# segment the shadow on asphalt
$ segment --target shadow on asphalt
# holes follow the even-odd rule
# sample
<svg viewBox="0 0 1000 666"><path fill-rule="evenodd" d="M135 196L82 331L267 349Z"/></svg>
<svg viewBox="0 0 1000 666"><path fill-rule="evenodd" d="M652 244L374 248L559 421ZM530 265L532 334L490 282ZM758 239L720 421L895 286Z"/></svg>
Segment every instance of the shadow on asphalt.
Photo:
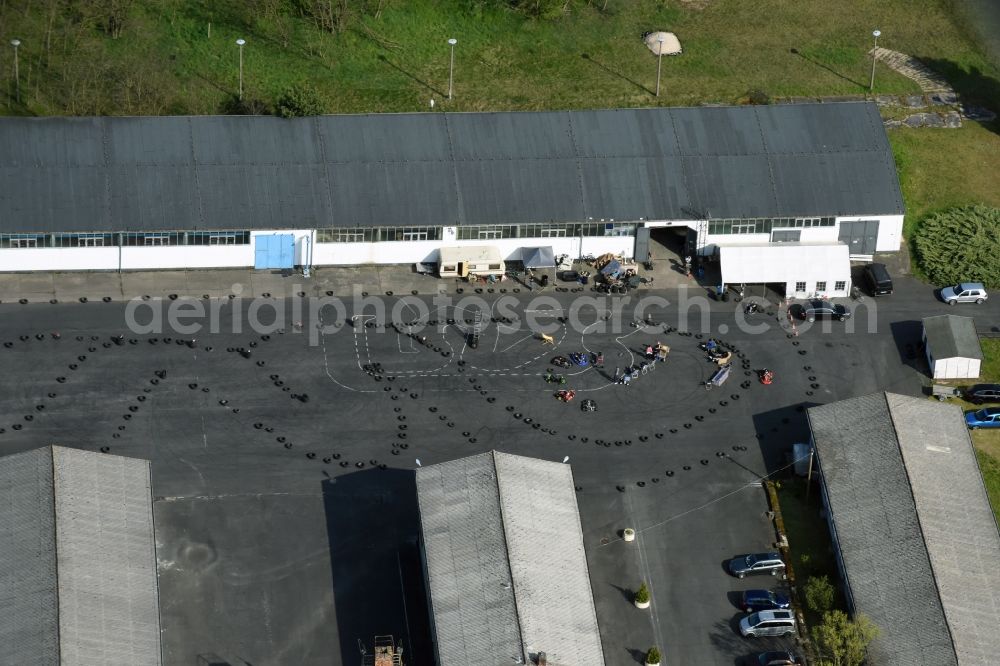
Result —
<svg viewBox="0 0 1000 666"><path fill-rule="evenodd" d="M723 619L718 620L709 630L709 638L711 642L720 653L732 655L746 655L757 645L749 644L748 640L742 637L739 630L739 623L745 614L741 613L736 613L727 620ZM741 664L744 659L740 656L735 656L733 664Z"/></svg>
<svg viewBox="0 0 1000 666"><path fill-rule="evenodd" d="M373 468L323 481L322 487L331 557L333 592L342 664L362 663L363 650L371 654L374 636L393 635L409 666L430 666L433 662L427 595L424 585L419 545L419 523L414 472L407 470Z"/></svg>
<svg viewBox="0 0 1000 666"><path fill-rule="evenodd" d="M764 472L771 481L791 476L794 472L792 453L794 444L798 442L808 442L810 437L806 413L806 409L822 404L812 401L809 396L801 395L810 401L755 414L753 418L755 434L766 468ZM806 381L814 375L806 374ZM803 373L815 372L802 369Z"/></svg>
<svg viewBox="0 0 1000 666"><path fill-rule="evenodd" d="M912 368L923 375L928 377L928 367L922 341L922 322L915 320L890 322L890 329L902 364Z"/></svg>

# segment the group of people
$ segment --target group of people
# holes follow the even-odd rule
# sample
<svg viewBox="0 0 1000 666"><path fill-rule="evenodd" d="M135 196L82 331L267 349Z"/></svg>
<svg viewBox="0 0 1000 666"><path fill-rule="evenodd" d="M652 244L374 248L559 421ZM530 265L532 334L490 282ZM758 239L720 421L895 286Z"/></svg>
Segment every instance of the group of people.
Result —
<svg viewBox="0 0 1000 666"><path fill-rule="evenodd" d="M653 345L646 345L644 352L647 360L654 361L664 362L671 348L657 340Z"/></svg>

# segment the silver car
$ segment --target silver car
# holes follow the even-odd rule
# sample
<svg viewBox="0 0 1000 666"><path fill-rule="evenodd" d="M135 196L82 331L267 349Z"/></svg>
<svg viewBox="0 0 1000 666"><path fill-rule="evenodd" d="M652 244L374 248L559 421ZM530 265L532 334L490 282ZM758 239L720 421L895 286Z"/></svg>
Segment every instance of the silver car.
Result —
<svg viewBox="0 0 1000 666"><path fill-rule="evenodd" d="M950 305L972 302L979 304L984 303L988 297L987 293L982 283L961 283L956 285L947 287L941 290L941 297L944 302Z"/></svg>
<svg viewBox="0 0 1000 666"><path fill-rule="evenodd" d="M742 635L749 638L754 638L760 636L786 636L794 634L796 630L796 622L792 610L767 610L748 615L741 620L739 626Z"/></svg>

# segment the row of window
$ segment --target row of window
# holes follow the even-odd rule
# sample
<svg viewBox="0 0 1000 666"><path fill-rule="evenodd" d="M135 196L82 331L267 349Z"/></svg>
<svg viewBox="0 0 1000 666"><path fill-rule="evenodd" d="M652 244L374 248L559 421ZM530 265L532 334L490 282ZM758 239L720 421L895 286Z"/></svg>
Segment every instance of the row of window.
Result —
<svg viewBox="0 0 1000 666"><path fill-rule="evenodd" d="M770 233L772 229L823 227L830 227L835 226L835 219L831 217L813 217L809 218L772 218L750 219L732 219L709 221L709 234L741 234Z"/></svg>
<svg viewBox="0 0 1000 666"><path fill-rule="evenodd" d="M597 222L599 223L556 223L505 225L485 225L463 226L457 228L457 240L490 240L510 238L556 238L585 236L592 237L626 237L634 235L635 224L629 224Z"/></svg>
<svg viewBox="0 0 1000 666"><path fill-rule="evenodd" d="M42 234L0 234L0 248L62 248L85 247L201 245L240 245L249 244L250 231L213 231L211 232L134 232L112 233L64 233Z"/></svg>
<svg viewBox="0 0 1000 666"><path fill-rule="evenodd" d="M547 224L485 225L461 226L457 228L456 235L458 240L491 240L511 238L557 238L583 236L633 236L635 225L631 224L603 223L568 224L558 223ZM442 226L419 226L417 227L384 227L378 228L360 227L324 229L317 230L317 243L333 243L403 241L438 241L442 239Z"/></svg>
<svg viewBox="0 0 1000 666"><path fill-rule="evenodd" d="M815 284L815 293L820 294L827 292L827 281L817 281ZM834 281L834 292L840 292L846 290L846 281ZM806 291L807 283L803 281L795 283L795 293L803 293Z"/></svg>
<svg viewBox="0 0 1000 666"><path fill-rule="evenodd" d="M322 243L377 242L400 241L434 241L441 240L442 234L442 228L438 226L413 226L409 227L381 227L377 228L365 227L354 227L317 230L316 235L317 242Z"/></svg>
<svg viewBox="0 0 1000 666"><path fill-rule="evenodd" d="M0 248L140 246L211 245L241 245L250 243L250 231L190 231L184 232L64 233L42 234L0 234ZM625 237L634 235L636 225L619 223L565 223L461 226L457 228L457 240L491 240L512 238ZM406 241L440 241L442 237L442 226L408 226L404 227L348 227L317 230L317 243L348 243ZM709 234L740 234L769 233L773 230L834 226L835 220L831 217L812 218L736 219L709 221ZM775 242L798 240L796 233L776 233Z"/></svg>

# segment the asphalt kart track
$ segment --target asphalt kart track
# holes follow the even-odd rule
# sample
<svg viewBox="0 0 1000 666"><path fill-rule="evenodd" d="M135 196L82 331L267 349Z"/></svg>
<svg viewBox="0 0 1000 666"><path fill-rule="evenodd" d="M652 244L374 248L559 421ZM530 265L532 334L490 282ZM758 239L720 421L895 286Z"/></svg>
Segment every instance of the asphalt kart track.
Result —
<svg viewBox="0 0 1000 666"><path fill-rule="evenodd" d="M301 324L290 314L269 333L249 332L246 304L222 303L218 333L133 333L125 327L123 303L0 305L0 452L7 454L51 443L150 459L152 467L164 664L356 664L375 634L392 634L404 647L408 665L432 664L425 596L417 547L418 524L413 479L414 468L494 449L572 464L607 664L630 665L653 643L664 649L668 662L731 665L757 648L738 636L734 591L773 582L731 579L721 567L726 557L768 547L773 540L759 478L787 467L786 450L806 435L802 404L823 403L884 388L915 394L921 385L902 338L919 341L919 332L892 323L891 313L880 311L875 332L848 334L838 321L790 335L778 312L756 315L771 330L757 335L740 330L732 303L680 317L673 307L651 309L653 324L635 324L628 300L607 301L609 311L625 304L619 328L597 311L582 314L579 326L562 321L573 295L555 295L556 306L504 320L487 310L477 350L467 347L474 314L469 308L397 307L398 316L351 312ZM704 390L715 367L697 347L711 334L737 351L727 384ZM615 370L640 362L644 347L658 340L672 347L669 358L625 387L614 383ZM604 352L605 367L554 368L550 358L575 352ZM654 596L651 610L634 609L630 594L644 580ZM526 325L529 314L554 337L544 345ZM773 386L759 385L754 371L766 367L776 372ZM564 404L552 396L561 387L577 391L575 400ZM544 382L549 369L567 377L566 386ZM635 544L619 540L624 526L639 531ZM579 407L589 397L598 410L588 414Z"/></svg>

